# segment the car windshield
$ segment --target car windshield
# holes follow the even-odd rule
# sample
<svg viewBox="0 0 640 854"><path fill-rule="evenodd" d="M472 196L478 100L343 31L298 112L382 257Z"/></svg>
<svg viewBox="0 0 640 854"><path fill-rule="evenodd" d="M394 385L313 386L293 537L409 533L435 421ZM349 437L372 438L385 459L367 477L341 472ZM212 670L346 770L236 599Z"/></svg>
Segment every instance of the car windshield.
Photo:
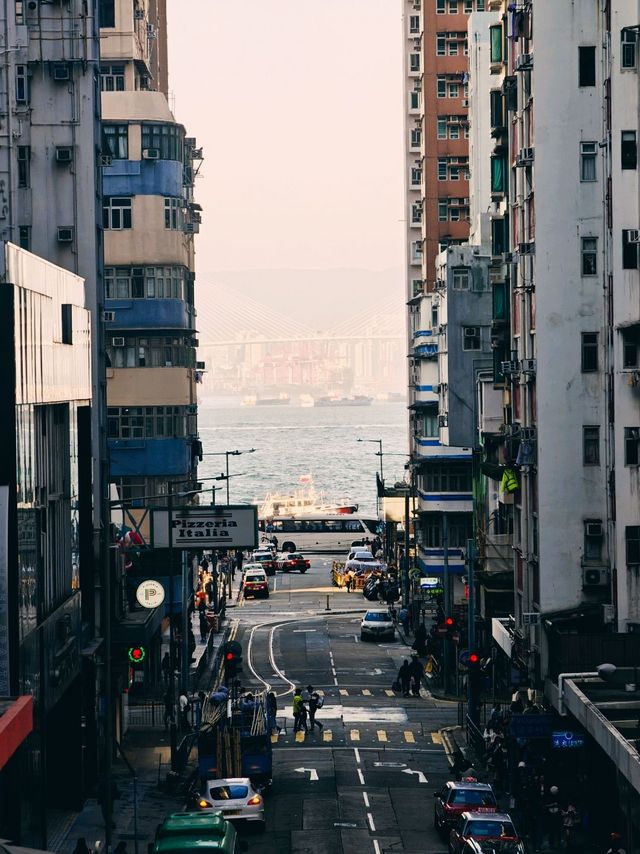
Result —
<svg viewBox="0 0 640 854"><path fill-rule="evenodd" d="M210 797L214 800L219 801L224 800L245 799L248 795L248 787L240 784L229 784L224 786L212 787L210 790Z"/></svg>
<svg viewBox="0 0 640 854"><path fill-rule="evenodd" d="M265 574L260 573L248 573L246 577L246 582L262 582L266 580Z"/></svg>
<svg viewBox="0 0 640 854"><path fill-rule="evenodd" d="M385 613L377 612L368 612L365 617L365 621L385 622L389 622L390 618L389 614Z"/></svg>
<svg viewBox="0 0 640 854"><path fill-rule="evenodd" d="M496 806L496 801L493 793L485 790L461 789L454 789L452 793L449 803L488 806Z"/></svg>
<svg viewBox="0 0 640 854"><path fill-rule="evenodd" d="M288 559L293 560L302 560L304 559L302 554L296 553L292 553L288 555Z"/></svg>
<svg viewBox="0 0 640 854"><path fill-rule="evenodd" d="M497 838L506 837L516 837L515 828L511 822L490 820L472 820L467 823L464 832L464 836Z"/></svg>

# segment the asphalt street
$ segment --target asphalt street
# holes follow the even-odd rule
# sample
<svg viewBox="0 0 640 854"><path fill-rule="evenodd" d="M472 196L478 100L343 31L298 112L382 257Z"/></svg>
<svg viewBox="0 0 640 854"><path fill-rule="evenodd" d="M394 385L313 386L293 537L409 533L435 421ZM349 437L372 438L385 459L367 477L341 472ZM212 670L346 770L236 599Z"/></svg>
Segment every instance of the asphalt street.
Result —
<svg viewBox="0 0 640 854"><path fill-rule="evenodd" d="M360 642L359 624L366 609L374 606L357 593L348 594L330 585L331 558L315 557L308 573L277 574L271 578L269 600L241 600L228 612L236 639L242 642L244 661L241 684L248 690L275 690L278 700L278 722L283 731L274 740L274 782L266 794L267 832L249 838L251 852L377 854L385 852L445 852L448 844L433 830L433 793L451 776L438 730L458 722L456 705L434 700L424 688L421 698L401 698L390 689L399 667L410 651L399 638L394 642ZM294 734L291 706L293 687L311 684L325 694L325 704L316 717L325 725L322 732Z"/></svg>

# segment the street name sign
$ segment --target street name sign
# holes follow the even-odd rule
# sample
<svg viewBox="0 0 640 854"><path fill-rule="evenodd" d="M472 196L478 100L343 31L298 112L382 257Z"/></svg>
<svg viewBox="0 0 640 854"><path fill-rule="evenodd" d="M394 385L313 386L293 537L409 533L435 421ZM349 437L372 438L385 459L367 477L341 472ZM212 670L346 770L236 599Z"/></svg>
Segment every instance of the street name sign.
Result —
<svg viewBox="0 0 640 854"><path fill-rule="evenodd" d="M179 549L220 548L238 548L255 549L258 543L257 507L250 505L232 505L228 506L203 506L171 509L172 546ZM169 509L153 509L152 543L154 548L169 548Z"/></svg>

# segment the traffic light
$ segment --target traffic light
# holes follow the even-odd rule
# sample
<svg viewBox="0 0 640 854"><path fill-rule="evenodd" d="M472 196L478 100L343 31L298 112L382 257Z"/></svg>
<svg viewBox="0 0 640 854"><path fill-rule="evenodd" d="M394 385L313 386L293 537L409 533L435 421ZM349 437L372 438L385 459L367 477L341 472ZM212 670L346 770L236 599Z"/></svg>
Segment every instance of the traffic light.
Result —
<svg viewBox="0 0 640 854"><path fill-rule="evenodd" d="M446 637L449 641L454 639L454 635L458 634L458 625L456 619L453 617L449 616L445 618Z"/></svg>
<svg viewBox="0 0 640 854"><path fill-rule="evenodd" d="M135 646L128 649L128 658L131 663L135 664L139 664L143 662L146 655L146 651L144 647L140 646Z"/></svg>
<svg viewBox="0 0 640 854"><path fill-rule="evenodd" d="M467 663L468 677L471 688L474 693L477 697L481 693L483 685L484 677L482 670L480 657L478 653L474 651L470 651L468 656Z"/></svg>
<svg viewBox="0 0 640 854"><path fill-rule="evenodd" d="M242 665L242 648L240 643L236 641L229 641L224 644L223 655L225 679L231 678L235 677Z"/></svg>

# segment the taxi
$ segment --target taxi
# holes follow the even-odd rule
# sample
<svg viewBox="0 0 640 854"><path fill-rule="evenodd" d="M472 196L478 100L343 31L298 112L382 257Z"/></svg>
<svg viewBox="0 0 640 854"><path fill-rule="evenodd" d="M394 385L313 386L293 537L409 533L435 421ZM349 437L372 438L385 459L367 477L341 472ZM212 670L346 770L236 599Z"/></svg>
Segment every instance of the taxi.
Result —
<svg viewBox="0 0 640 854"><path fill-rule="evenodd" d="M465 811L482 812L497 812L497 799L491 786L486 783L463 781L448 781L442 788L434 794L434 827L440 831L448 830Z"/></svg>

